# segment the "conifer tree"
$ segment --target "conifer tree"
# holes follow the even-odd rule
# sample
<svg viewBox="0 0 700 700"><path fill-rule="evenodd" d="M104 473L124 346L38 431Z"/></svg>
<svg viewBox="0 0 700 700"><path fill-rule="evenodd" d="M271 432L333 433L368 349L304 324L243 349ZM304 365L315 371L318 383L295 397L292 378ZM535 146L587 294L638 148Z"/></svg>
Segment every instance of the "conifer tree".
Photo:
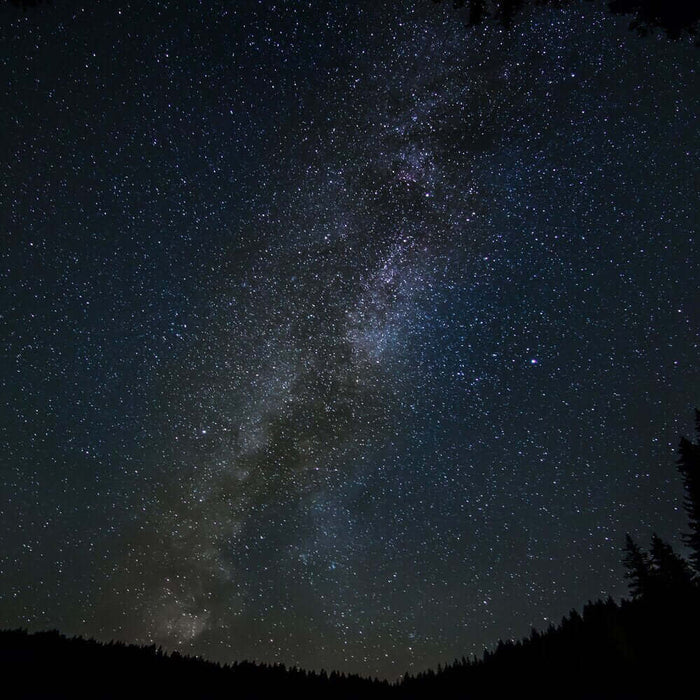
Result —
<svg viewBox="0 0 700 700"><path fill-rule="evenodd" d="M671 596L685 595L691 590L693 577L691 569L685 559L675 552L670 544L661 539L655 532L652 538L651 557L651 563L652 577L655 591L662 595Z"/></svg>
<svg viewBox="0 0 700 700"><path fill-rule="evenodd" d="M684 437L681 437L678 453L679 457L677 464L683 478L685 493L684 507L689 518L689 532L684 535L684 540L691 550L690 556L691 562L696 572L700 574L700 441L694 443ZM695 410L696 431L699 441L700 439L700 411Z"/></svg>
<svg viewBox="0 0 700 700"><path fill-rule="evenodd" d="M627 570L624 577L628 579L629 589L633 599L639 599L648 595L650 591L651 575L651 565L648 554L642 550L634 541L628 533L626 536L625 553L623 560L625 566Z"/></svg>

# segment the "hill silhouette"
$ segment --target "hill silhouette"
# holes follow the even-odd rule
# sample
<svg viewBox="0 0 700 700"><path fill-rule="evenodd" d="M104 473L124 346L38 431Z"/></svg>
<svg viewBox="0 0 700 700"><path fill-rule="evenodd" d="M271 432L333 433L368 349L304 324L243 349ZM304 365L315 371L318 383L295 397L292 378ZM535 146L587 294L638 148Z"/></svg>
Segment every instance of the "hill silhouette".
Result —
<svg viewBox="0 0 700 700"><path fill-rule="evenodd" d="M12 693L4 697L36 698L268 698L289 696L307 698L383 698L391 688L387 682L334 673L306 671L281 665L260 664L246 661L223 665L173 652L167 653L155 646L141 646L116 642L106 644L78 637L67 638L56 630L31 634L21 629L0 632L0 667L5 688L13 688Z"/></svg>
<svg viewBox="0 0 700 700"><path fill-rule="evenodd" d="M250 662L220 665L197 658L165 653L157 648L64 637L55 631L30 634L23 630L0 631L0 661L5 685L19 689L11 697L34 698L139 698L144 697L193 698L279 698L287 696L307 698L491 698L527 696L546 698L627 698L678 697L700 650L697 634L700 620L700 596L697 590L685 598L672 597L661 600L599 601L585 605L582 614L573 611L558 624L541 633L535 630L522 641L503 641L481 658L464 659L405 679L396 684L337 673L313 672Z"/></svg>
<svg viewBox="0 0 700 700"><path fill-rule="evenodd" d="M574 698L680 698L697 686L695 666L700 644L700 412L696 411L697 442L681 438L678 465L685 487L684 507L689 517L689 530L683 538L690 552L689 561L674 551L671 545L654 534L649 551L644 551L628 534L623 551L631 600L588 602L580 615L575 609L545 632L535 631L521 641L505 640L479 658L464 659L413 676L407 674L397 683L326 671L316 672L246 661L223 665L155 648L113 642L106 644L78 637L68 638L55 631L32 633L20 629L0 632L0 667L5 688L12 688L11 697L24 698L258 698L300 697L305 698L499 698L503 697Z"/></svg>

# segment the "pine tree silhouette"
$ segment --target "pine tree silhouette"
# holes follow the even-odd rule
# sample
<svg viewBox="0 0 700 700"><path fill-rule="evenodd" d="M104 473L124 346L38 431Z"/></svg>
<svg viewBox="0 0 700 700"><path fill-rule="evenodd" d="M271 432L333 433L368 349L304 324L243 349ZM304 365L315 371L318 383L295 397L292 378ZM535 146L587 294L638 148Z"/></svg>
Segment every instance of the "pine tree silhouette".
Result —
<svg viewBox="0 0 700 700"><path fill-rule="evenodd" d="M693 584L693 574L686 560L674 551L671 545L666 542L655 533L652 538L651 557L651 571L654 591L656 595L667 597L679 597L684 598L691 592Z"/></svg>
<svg viewBox="0 0 700 700"><path fill-rule="evenodd" d="M684 542L691 548L690 559L695 571L700 574L700 412L696 409L695 414L696 432L699 442L693 443L682 435L678 450L679 458L677 463L678 469L682 475L685 492L684 507L689 518L689 532L684 535Z"/></svg>
<svg viewBox="0 0 700 700"><path fill-rule="evenodd" d="M626 568L625 578L628 579L629 590L633 599L639 599L648 595L652 587L651 582L652 573L649 555L639 547L628 533L626 537L623 562Z"/></svg>
<svg viewBox="0 0 700 700"><path fill-rule="evenodd" d="M653 34L657 28L663 30L669 39L679 39L687 35L696 36L700 19L700 4L691 0L608 0L607 7L612 14L631 16L630 29L641 35ZM573 4L570 0L489 0L453 0L452 4L456 10L468 6L469 12L468 26L474 26L488 20L498 21L505 27L510 27L519 16L524 15L526 9L532 10L534 7L548 5L558 9ZM444 0L432 0L437 4Z"/></svg>

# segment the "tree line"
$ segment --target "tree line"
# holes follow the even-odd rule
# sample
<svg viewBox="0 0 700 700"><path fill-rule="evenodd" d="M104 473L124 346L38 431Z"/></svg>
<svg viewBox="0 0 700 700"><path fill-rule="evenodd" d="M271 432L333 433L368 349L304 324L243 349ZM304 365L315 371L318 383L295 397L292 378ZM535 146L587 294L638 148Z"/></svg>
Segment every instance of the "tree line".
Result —
<svg viewBox="0 0 700 700"><path fill-rule="evenodd" d="M688 550L687 559L656 534L652 535L649 550L643 550L628 533L622 554L631 599L619 602L609 599L586 604L581 615L573 609L557 626L552 625L543 633L533 630L528 638L518 641L501 641L494 650L485 652L482 658L460 659L440 669L406 677L402 685L405 697L420 698L433 694L448 698L514 697L526 692L537 697L598 698L664 698L685 696L689 687L696 687L695 670L700 651L700 411L695 411L696 442L680 437L677 466L683 480L684 492L683 505L688 517L688 529L681 537Z"/></svg>
<svg viewBox="0 0 700 700"><path fill-rule="evenodd" d="M646 35L661 29L669 39L678 39L686 35L697 36L698 26L700 22L700 4L694 0L608 0L607 7L612 14L631 16L630 29L642 35ZM505 27L510 27L526 8L534 6L550 6L558 9L571 4L571 0L451 0L455 9L468 8L467 26L474 26L489 20L498 22ZM25 11L42 6L51 5L52 0L9 0L10 4ZM444 0L431 0L437 4Z"/></svg>
<svg viewBox="0 0 700 700"><path fill-rule="evenodd" d="M676 40L687 35L696 36L700 19L700 3L689 0L609 0L607 4L608 11L613 14L631 16L630 29L641 35L647 35L661 29L668 38ZM507 28L513 25L516 19L528 8L535 6L547 6L558 8L571 4L571 0L452 0L452 4L455 9L467 8L468 12L467 26L475 26L489 20L495 21ZM444 0L431 0L437 4Z"/></svg>
<svg viewBox="0 0 700 700"><path fill-rule="evenodd" d="M695 414L697 441L680 438L677 466L684 482L684 509L689 517L687 530L683 535L687 557L674 550L673 546L654 533L646 551L627 534L622 556L631 598L617 602L610 598L585 604L581 613L574 610L543 632L534 630L525 639L502 641L479 657L464 658L415 675L406 674L397 684L338 672L315 671L244 661L224 665L161 650L154 645L144 647L116 642L104 644L74 636L71 640L54 631L30 634L23 630L0 631L0 667L6 689L13 686L12 697L118 698L165 697L258 699L291 697L348 700L444 698L491 699L525 695L543 698L655 698L682 697L689 682L696 688L695 668L700 649L700 411Z"/></svg>

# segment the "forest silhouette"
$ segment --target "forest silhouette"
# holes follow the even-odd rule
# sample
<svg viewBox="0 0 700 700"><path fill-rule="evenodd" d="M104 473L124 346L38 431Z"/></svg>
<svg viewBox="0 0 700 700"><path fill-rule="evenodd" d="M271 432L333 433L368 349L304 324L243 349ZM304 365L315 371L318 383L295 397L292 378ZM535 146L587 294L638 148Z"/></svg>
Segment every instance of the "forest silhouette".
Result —
<svg viewBox="0 0 700 700"><path fill-rule="evenodd" d="M630 29L641 35L650 35L661 29L669 39L679 39L685 35L696 36L700 19L700 3L689 0L608 0L607 9L611 14L630 16ZM572 4L571 0L450 0L455 9L467 8L467 26L475 26L487 21L494 21L509 29L528 8L536 6L548 6L556 8L562 8ZM444 0L433 0L437 5Z"/></svg>
<svg viewBox="0 0 700 700"><path fill-rule="evenodd" d="M150 646L138 646L115 641L106 644L78 637L68 638L55 631L29 633L23 629L0 631L0 664L5 688L13 688L10 697L57 698L185 697L194 698L279 698L289 696L307 698L497 698L501 697L578 698L665 698L686 696L689 687L695 687L694 670L700 643L700 411L695 410L696 442L681 437L677 467L683 480L688 529L682 536L688 558L675 551L671 545L654 533L647 551L627 535L622 554L630 597L618 603L610 598L586 604L581 613L573 610L558 625L541 632L533 629L529 636L519 641L500 641L494 649L485 651L481 658L464 658L415 675L407 674L397 683L334 672L312 671L247 661L223 665Z"/></svg>
<svg viewBox="0 0 700 700"><path fill-rule="evenodd" d="M700 4L691 0L608 0L607 7L610 14L630 16L630 29L642 35L649 35L661 29L669 39L677 39L688 35L696 37L700 21ZM572 4L572 0L447 0L457 9L467 8L467 26L475 26L489 20L497 22L507 28L513 25L517 19L521 17L527 9L536 6L550 6L556 8L562 8ZM29 9L51 4L53 0L10 0L10 4L25 11ZM437 5L444 0L431 0Z"/></svg>

